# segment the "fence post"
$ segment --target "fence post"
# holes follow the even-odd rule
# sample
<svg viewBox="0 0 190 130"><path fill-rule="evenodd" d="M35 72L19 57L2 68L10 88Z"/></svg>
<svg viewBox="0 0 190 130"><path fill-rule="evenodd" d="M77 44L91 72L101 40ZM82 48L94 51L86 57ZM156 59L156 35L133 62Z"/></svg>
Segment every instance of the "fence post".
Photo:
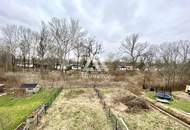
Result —
<svg viewBox="0 0 190 130"><path fill-rule="evenodd" d="M36 117L37 122L36 122L38 126L38 114L37 112Z"/></svg>
<svg viewBox="0 0 190 130"><path fill-rule="evenodd" d="M116 118L116 123L115 130L119 130L117 128L119 127L117 127L118 123L117 119Z"/></svg>
<svg viewBox="0 0 190 130"><path fill-rule="evenodd" d="M107 110L109 110L108 113L109 117L111 117L110 108Z"/></svg>

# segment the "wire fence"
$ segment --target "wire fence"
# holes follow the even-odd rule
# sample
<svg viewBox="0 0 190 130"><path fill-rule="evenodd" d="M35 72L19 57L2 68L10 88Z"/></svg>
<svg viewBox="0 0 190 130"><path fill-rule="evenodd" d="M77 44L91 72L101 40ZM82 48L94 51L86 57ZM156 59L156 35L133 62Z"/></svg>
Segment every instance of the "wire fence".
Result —
<svg viewBox="0 0 190 130"><path fill-rule="evenodd" d="M44 116L47 110L52 103L59 94L61 92L62 88L59 88L59 89L53 96L49 101L49 102L40 106L35 110L33 111L29 117L18 126L15 130L33 130L40 122L40 118L41 120L42 116Z"/></svg>
<svg viewBox="0 0 190 130"><path fill-rule="evenodd" d="M96 85L93 86L95 92L96 92L97 95L100 100L100 102L103 106L103 108L109 120L111 121L113 129L116 130L129 130L126 123L122 117L120 117L114 113L111 109L106 103L104 99L103 95L96 87Z"/></svg>
<svg viewBox="0 0 190 130"><path fill-rule="evenodd" d="M40 123L40 119L44 116L48 108L52 103L61 91L61 89L60 89L58 93L56 93L52 99L46 104L41 105L41 106L34 111L32 112L31 116L30 116L15 129L16 130L31 130L35 128ZM96 92L97 97L100 99L100 102L103 106L103 108L109 121L111 121L112 126L114 130L129 130L127 126L127 124L123 118L116 115L106 103L104 99L103 94L99 91L101 90L97 89L96 85L89 84L88 86L93 87L95 92ZM62 89L65 89L64 86Z"/></svg>

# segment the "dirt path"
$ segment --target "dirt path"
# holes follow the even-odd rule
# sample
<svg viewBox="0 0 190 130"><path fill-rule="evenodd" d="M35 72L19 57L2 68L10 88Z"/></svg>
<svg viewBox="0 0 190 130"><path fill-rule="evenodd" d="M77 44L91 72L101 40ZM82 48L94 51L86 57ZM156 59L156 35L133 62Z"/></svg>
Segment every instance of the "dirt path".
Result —
<svg viewBox="0 0 190 130"><path fill-rule="evenodd" d="M71 90L63 90L52 105L52 107L48 109L47 114L43 117L41 121L41 125L37 128L35 129L40 130L101 130L107 130L112 129L110 124L107 119L101 105L94 92L93 89L75 89Z"/></svg>

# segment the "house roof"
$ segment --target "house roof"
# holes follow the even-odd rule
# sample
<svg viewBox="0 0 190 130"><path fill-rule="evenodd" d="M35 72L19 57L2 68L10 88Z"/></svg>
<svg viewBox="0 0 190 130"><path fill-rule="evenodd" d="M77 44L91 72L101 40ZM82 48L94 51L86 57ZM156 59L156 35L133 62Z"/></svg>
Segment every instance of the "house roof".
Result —
<svg viewBox="0 0 190 130"><path fill-rule="evenodd" d="M37 85L37 83L32 83L34 84L23 84L22 83L21 88L35 88Z"/></svg>

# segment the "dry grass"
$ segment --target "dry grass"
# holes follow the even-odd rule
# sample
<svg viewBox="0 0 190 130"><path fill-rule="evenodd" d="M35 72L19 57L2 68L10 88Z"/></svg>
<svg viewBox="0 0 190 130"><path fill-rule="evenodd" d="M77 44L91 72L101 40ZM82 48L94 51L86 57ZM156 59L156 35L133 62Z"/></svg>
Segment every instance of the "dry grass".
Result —
<svg viewBox="0 0 190 130"><path fill-rule="evenodd" d="M60 129L67 130L107 130L112 129L110 123L107 119L101 105L96 97L94 92L93 89L75 89L71 90L63 90L63 91L52 105L52 106L48 111L47 115L42 119L42 125L37 129L52 130L56 130Z"/></svg>
<svg viewBox="0 0 190 130"><path fill-rule="evenodd" d="M133 113L142 111L149 110L150 108L147 102L140 98L135 96L128 95L124 97L122 97L120 98L115 100L115 102L120 102L127 106L128 110L127 108L126 112L131 112Z"/></svg>
<svg viewBox="0 0 190 130"><path fill-rule="evenodd" d="M145 102L140 102L140 108L139 106L139 102L134 101L134 99L138 99L137 98L125 88L119 87L121 88L106 88L100 89L101 91L104 95L105 100L108 104L113 110L116 113L120 116L124 118L127 123L127 124L131 130L152 130L150 129L159 130L187 130L187 129L177 122L166 116L162 114L156 110L152 110L152 109L144 111L144 107L147 108L147 105L144 106L144 103ZM129 107L135 107L136 109L136 105L138 108L138 112L132 112L127 110L130 110ZM124 101L120 100L123 99L124 99ZM139 109L142 109L140 112ZM132 106L131 104L132 102Z"/></svg>
<svg viewBox="0 0 190 130"><path fill-rule="evenodd" d="M128 123L129 129L134 130L152 130L150 129L159 130L186 130L188 129L182 126L182 125L168 117L169 116L166 116L157 111L152 110L152 111L138 113L132 114L134 113L126 113L122 115L127 123Z"/></svg>

